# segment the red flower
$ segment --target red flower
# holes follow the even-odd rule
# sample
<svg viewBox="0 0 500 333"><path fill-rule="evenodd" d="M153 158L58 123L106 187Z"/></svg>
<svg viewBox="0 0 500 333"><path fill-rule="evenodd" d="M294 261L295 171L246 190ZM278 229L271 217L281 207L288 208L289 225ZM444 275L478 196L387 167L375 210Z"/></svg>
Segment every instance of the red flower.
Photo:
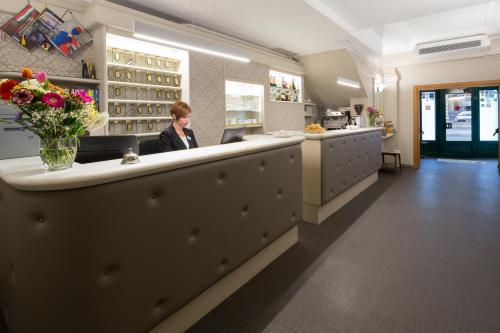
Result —
<svg viewBox="0 0 500 333"><path fill-rule="evenodd" d="M12 101L17 104L19 105L23 105L28 104L33 100L34 96L28 89L23 88L18 90L12 95Z"/></svg>
<svg viewBox="0 0 500 333"><path fill-rule="evenodd" d="M47 93L42 96L42 102L48 105L49 106L56 108L60 108L64 106L64 100L59 94L55 93Z"/></svg>
<svg viewBox="0 0 500 333"><path fill-rule="evenodd" d="M14 80L5 80L0 86L0 95L3 100L10 100L10 99L12 95L11 90L19 83Z"/></svg>

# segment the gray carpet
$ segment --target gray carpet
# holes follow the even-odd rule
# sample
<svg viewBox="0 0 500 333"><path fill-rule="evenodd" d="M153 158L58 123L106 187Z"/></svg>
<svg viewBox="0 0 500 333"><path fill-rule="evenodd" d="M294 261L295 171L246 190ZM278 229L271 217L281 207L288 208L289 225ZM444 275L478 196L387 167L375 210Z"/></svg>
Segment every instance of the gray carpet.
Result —
<svg viewBox="0 0 500 333"><path fill-rule="evenodd" d="M402 174L381 173L381 180L319 226L302 223L299 228L300 242L278 259L189 330L189 333L208 332L288 332L314 333L320 332L500 332L500 178L497 173L496 162L488 161L484 164L440 163L435 160L423 160L421 170L404 169ZM5 332L0 319L0 333Z"/></svg>
<svg viewBox="0 0 500 333"><path fill-rule="evenodd" d="M494 160L484 164L440 163L435 160L423 160L421 170L404 169L402 175L383 173L380 181L320 226L300 224L300 242L190 329L189 333L208 332L407 332L500 332L500 181Z"/></svg>

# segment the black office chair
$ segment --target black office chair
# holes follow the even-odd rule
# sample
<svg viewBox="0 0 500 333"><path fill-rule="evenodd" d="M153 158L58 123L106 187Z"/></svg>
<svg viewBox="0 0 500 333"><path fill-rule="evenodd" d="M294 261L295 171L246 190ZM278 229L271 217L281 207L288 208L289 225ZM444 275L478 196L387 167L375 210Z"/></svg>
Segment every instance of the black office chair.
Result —
<svg viewBox="0 0 500 333"><path fill-rule="evenodd" d="M162 152L159 147L159 140L158 136L151 136L149 137L143 137L139 138L139 155L148 155L152 154L161 153Z"/></svg>
<svg viewBox="0 0 500 333"><path fill-rule="evenodd" d="M75 160L78 163L89 163L102 161L122 158L124 154L128 152L130 147L136 153L139 151L137 137L133 135L126 135L122 136L83 136L79 138L80 142Z"/></svg>

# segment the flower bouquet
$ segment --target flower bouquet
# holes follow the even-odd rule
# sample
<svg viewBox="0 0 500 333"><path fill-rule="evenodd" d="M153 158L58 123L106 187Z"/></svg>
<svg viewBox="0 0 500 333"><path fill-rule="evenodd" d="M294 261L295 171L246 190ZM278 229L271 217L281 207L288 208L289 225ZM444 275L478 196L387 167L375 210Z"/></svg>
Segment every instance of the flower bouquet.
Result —
<svg viewBox="0 0 500 333"><path fill-rule="evenodd" d="M40 139L40 158L48 170L61 170L71 167L76 155L78 136L84 135L88 131L93 131L105 125L107 121L107 115L99 113L95 108L95 101L83 90L76 90L68 94L64 89L49 82L46 72L39 72L34 75L29 68L23 68L22 73L23 81L19 82L11 79L4 79L0 81L0 98L19 110L13 120L20 125L36 134Z"/></svg>
<svg viewBox="0 0 500 333"><path fill-rule="evenodd" d="M367 106L367 110L369 121L370 128L371 127L375 127L375 122L376 118L378 118L382 117L382 114L380 110L379 110L374 106L369 106L368 108Z"/></svg>

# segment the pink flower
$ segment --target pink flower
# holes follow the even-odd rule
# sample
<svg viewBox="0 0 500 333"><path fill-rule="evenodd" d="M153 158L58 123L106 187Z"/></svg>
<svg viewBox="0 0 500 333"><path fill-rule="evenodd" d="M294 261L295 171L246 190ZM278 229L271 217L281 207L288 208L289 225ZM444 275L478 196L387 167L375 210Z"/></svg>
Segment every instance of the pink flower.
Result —
<svg viewBox="0 0 500 333"><path fill-rule="evenodd" d="M370 113L375 113L376 111L376 107L372 106L370 106L367 108L367 112Z"/></svg>
<svg viewBox="0 0 500 333"><path fill-rule="evenodd" d="M28 104L33 100L34 96L29 90L23 88L18 90L12 95L12 101L17 104L19 105L23 105Z"/></svg>
<svg viewBox="0 0 500 333"><path fill-rule="evenodd" d="M73 91L72 95L75 96L80 97L83 101L85 103L89 103L93 101L92 97L87 95L87 92L84 90L78 89L80 90L77 90Z"/></svg>
<svg viewBox="0 0 500 333"><path fill-rule="evenodd" d="M55 93L47 93L42 96L42 102L48 105L49 106L56 108L60 108L64 106L64 100L59 94Z"/></svg>
<svg viewBox="0 0 500 333"><path fill-rule="evenodd" d="M43 83L47 80L48 76L46 72L42 71L40 71L35 74L35 78L39 83Z"/></svg>

